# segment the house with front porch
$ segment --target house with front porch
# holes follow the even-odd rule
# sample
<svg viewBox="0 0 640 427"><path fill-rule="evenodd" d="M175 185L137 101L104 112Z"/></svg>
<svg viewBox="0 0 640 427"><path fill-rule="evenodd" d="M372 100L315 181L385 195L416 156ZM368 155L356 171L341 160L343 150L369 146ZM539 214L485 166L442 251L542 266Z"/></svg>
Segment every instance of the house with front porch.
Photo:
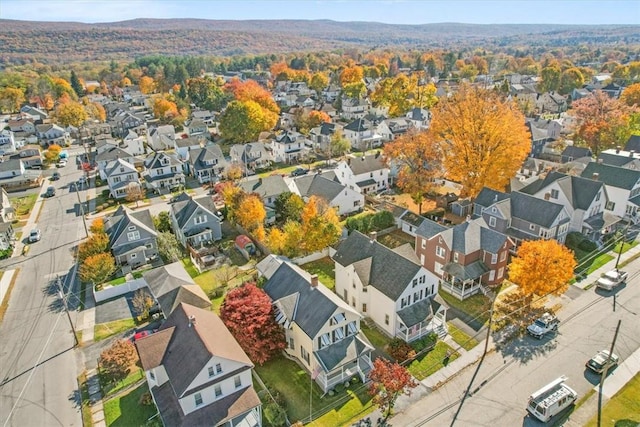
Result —
<svg viewBox="0 0 640 427"><path fill-rule="evenodd" d="M262 427L261 401L254 389L252 375L253 364L215 312L185 303L180 303L156 332L135 342L136 347L151 395L158 410L162 425L169 426Z"/></svg>
<svg viewBox="0 0 640 427"><path fill-rule="evenodd" d="M254 143L239 144L235 144L230 147L229 157L234 164L238 164L243 169L243 174L247 176L255 173L256 169L268 168L273 163L273 156L268 146L261 142L252 142Z"/></svg>
<svg viewBox="0 0 640 427"><path fill-rule="evenodd" d="M145 159L144 164L145 169L143 175L147 188L160 193L166 193L177 188L184 187L185 180L185 176L183 172L183 164L175 153L156 152L151 154Z"/></svg>
<svg viewBox="0 0 640 427"><path fill-rule="evenodd" d="M107 172L106 170L109 165L118 160L122 160L133 166L138 159L134 156L123 150L120 147L112 145L108 143L103 143L95 156L95 162L102 180L107 179Z"/></svg>
<svg viewBox="0 0 640 427"><path fill-rule="evenodd" d="M125 199L131 187L134 186L140 189L141 185L139 178L138 172L132 164L122 159L116 159L107 164L103 170L104 174L104 179L106 179L109 189L110 196L116 199Z"/></svg>
<svg viewBox="0 0 640 427"><path fill-rule="evenodd" d="M205 244L209 244L222 238L222 231L221 227L222 219L219 215L211 196L202 196L197 198L193 198L183 193L179 200L171 204L169 213L173 230L177 240L185 248L189 245L193 247L198 247Z"/></svg>
<svg viewBox="0 0 640 427"><path fill-rule="evenodd" d="M143 118L127 110L116 111L114 116L108 122L114 135L121 138L127 135L130 128L138 133L145 129L146 132L146 124Z"/></svg>
<svg viewBox="0 0 640 427"><path fill-rule="evenodd" d="M124 267L128 270L134 269L147 263L158 256L157 233L149 209L132 211L122 205L112 214L105 217L104 224L104 228L109 240L109 246L112 253L118 266Z"/></svg>
<svg viewBox="0 0 640 427"><path fill-rule="evenodd" d="M263 289L272 301L277 322L284 328L286 343L285 353L291 358L295 358L322 390L326 393L337 385L343 384L355 376L365 383L372 368L371 354L373 347L360 329L361 315L320 282L317 275L311 275L289 261L283 261L267 281Z"/></svg>
<svg viewBox="0 0 640 427"><path fill-rule="evenodd" d="M193 118L184 124L185 130L188 136L193 137L201 135L205 135L208 134L208 129L207 124L202 120L197 118Z"/></svg>
<svg viewBox="0 0 640 427"><path fill-rule="evenodd" d="M405 117L410 120L414 127L419 130L424 130L428 129L430 124L431 118L431 114L429 110L423 108L415 107L406 113Z"/></svg>
<svg viewBox="0 0 640 427"><path fill-rule="evenodd" d="M189 160L188 165L190 174L198 179L200 184L217 182L224 174L228 166L228 162L225 158L219 145L212 143L201 148L197 148L189 151Z"/></svg>
<svg viewBox="0 0 640 427"><path fill-rule="evenodd" d="M375 123L364 118L359 118L344 126L343 131L345 138L349 140L352 148L360 151L364 151L379 147L382 145L383 139L382 135L377 133Z"/></svg>
<svg viewBox="0 0 640 427"><path fill-rule="evenodd" d="M614 166L596 162L590 162L582 172L581 176L602 182L605 186L608 199L606 209L616 216L621 218L625 221L630 221L636 224L640 219L639 211L640 209L640 170L636 170L627 168Z"/></svg>
<svg viewBox="0 0 640 427"><path fill-rule="evenodd" d="M509 254L515 247L515 242L506 235L488 227L482 217L472 220L468 220L451 228L447 228L430 220L424 220L416 230L415 251L420 260L421 265L440 278L440 286L443 290L461 300L485 290L482 286L494 286L500 284L506 277L506 270L509 260Z"/></svg>
<svg viewBox="0 0 640 427"><path fill-rule="evenodd" d="M293 164L301 162L306 158L310 151L311 141L309 141L300 133L288 130L276 135L271 141L271 149L273 156L275 162Z"/></svg>
<svg viewBox="0 0 640 427"><path fill-rule="evenodd" d="M203 147L204 147L207 141L204 136L198 136L196 137L179 138L175 139L173 148L178 155L179 159L186 163L190 158L190 151L194 150L198 150Z"/></svg>
<svg viewBox="0 0 640 427"><path fill-rule="evenodd" d="M41 146L46 147L55 144L64 147L71 143L71 139L70 134L66 130L59 126L54 124L43 124L39 125L36 125L36 134L39 140Z"/></svg>
<svg viewBox="0 0 640 427"><path fill-rule="evenodd" d="M343 98L342 100L340 116L344 119L349 120L355 120L364 117L367 113L370 107L370 103L368 99L364 98Z"/></svg>
<svg viewBox="0 0 640 427"><path fill-rule="evenodd" d="M42 154L39 146L34 144L28 144L19 149L18 154L10 156L13 159L19 159L23 164L25 168L41 168L43 164Z"/></svg>
<svg viewBox="0 0 640 427"><path fill-rule="evenodd" d="M446 335L446 306L441 303L438 297L439 278L420 264L413 249L407 244L392 250L377 241L373 232L370 238L357 231L353 231L346 240L342 241L333 257L335 265L336 294L344 301L372 320L387 336L400 338L408 342L421 338L433 332L441 336Z"/></svg>
<svg viewBox="0 0 640 427"><path fill-rule="evenodd" d="M147 144L152 150L156 151L171 150L174 146L176 137L175 133L175 129L173 125L160 125L162 126L153 127L147 130Z"/></svg>
<svg viewBox="0 0 640 427"><path fill-rule="evenodd" d="M390 169L386 164L380 152L373 154L369 154L357 157L355 156L348 156L346 162L346 170L343 164L339 163L336 172L342 177L342 171L345 170L344 178L349 181L344 183L350 186L355 182L355 188L364 194L374 194L386 190L390 187L389 174L390 176Z"/></svg>

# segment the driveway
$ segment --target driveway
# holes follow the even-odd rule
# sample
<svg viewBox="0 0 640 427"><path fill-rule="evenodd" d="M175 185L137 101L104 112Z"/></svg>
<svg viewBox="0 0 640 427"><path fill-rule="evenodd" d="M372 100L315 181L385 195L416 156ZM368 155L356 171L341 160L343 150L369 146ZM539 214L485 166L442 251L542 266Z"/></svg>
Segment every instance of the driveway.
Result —
<svg viewBox="0 0 640 427"><path fill-rule="evenodd" d="M98 324L133 318L135 314L132 303L132 300L135 292L130 292L117 298L105 302L95 307L95 323Z"/></svg>

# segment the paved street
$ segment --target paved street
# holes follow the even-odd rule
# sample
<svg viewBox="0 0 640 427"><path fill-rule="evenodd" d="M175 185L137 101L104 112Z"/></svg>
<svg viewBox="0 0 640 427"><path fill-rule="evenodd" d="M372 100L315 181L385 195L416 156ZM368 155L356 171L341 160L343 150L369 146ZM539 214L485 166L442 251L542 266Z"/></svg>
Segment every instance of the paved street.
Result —
<svg viewBox="0 0 640 427"><path fill-rule="evenodd" d="M69 303L72 309L71 318L75 323L77 300L72 250L85 235L81 217L77 216L78 199L75 192L69 192L68 183L77 180L82 173L75 165L74 157L67 166L58 170L63 178L54 182L45 181L41 193L51 184L57 188L56 196L49 199L39 199L27 224L23 230L23 241L33 227L37 227L43 232L41 241L31 244L28 256L17 256L0 262L0 268L19 269L6 314L0 326L0 335L2 342L0 349L0 426L82 426L76 378L82 367L81 353L73 349L74 341L70 325L59 296L56 277L60 275L64 293L69 294ZM20 254L24 242L18 242L16 253ZM37 216L39 203L43 203L41 214Z"/></svg>
<svg viewBox="0 0 640 427"><path fill-rule="evenodd" d="M561 375L569 377L568 384L583 396L598 383L599 377L585 369L584 363L599 350L610 348L618 319L623 321L614 351L625 361L640 345L640 259L625 267L631 273L627 285L618 291L616 309L613 313L613 296L609 293L603 293L590 289L568 303L559 313L561 324L558 336L541 340L525 337L509 344L504 348L488 354L478 371L470 391L472 395L465 400L459 412L460 403L477 366L468 367L464 372L424 398L406 408L391 419L390 424L397 427L431 425L484 426L537 426L542 424L527 416L526 405L530 394ZM614 378L617 372L613 371L608 378Z"/></svg>

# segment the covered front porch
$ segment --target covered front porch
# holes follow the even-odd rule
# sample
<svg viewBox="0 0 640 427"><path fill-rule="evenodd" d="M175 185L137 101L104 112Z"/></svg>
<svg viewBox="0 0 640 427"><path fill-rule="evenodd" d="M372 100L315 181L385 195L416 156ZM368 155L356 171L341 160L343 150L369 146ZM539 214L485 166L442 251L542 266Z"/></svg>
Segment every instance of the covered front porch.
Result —
<svg viewBox="0 0 640 427"><path fill-rule="evenodd" d="M358 376L363 383L367 381L368 373L372 370L373 366L371 359L371 353L373 347L362 333L358 333L357 335L346 338L338 342L313 353L320 371L315 378L315 381L322 390L326 393L337 385L348 382L353 377Z"/></svg>
<svg viewBox="0 0 640 427"><path fill-rule="evenodd" d="M481 291L481 279L483 275L489 272L489 268L481 261L477 261L465 266L453 262L446 264L443 268L444 273L440 285L441 289L461 300L463 300Z"/></svg>
<svg viewBox="0 0 640 427"><path fill-rule="evenodd" d="M427 298L405 308L397 313L398 321L395 336L402 339L406 342L410 342L421 338L433 332L440 336L445 335L447 331L446 320L446 306L438 296L434 298Z"/></svg>

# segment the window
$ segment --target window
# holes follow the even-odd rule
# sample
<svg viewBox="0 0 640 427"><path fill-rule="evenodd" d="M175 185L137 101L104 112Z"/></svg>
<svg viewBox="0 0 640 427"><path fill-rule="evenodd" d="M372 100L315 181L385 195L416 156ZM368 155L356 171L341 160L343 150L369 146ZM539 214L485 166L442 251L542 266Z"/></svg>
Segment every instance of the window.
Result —
<svg viewBox="0 0 640 427"><path fill-rule="evenodd" d="M426 279L425 275L421 275L423 276L420 276L419 281L420 284L424 284L426 280Z"/></svg>
<svg viewBox="0 0 640 427"><path fill-rule="evenodd" d="M453 262L456 262L457 264L459 255L457 252L454 252L453 257Z"/></svg>
<svg viewBox="0 0 640 427"><path fill-rule="evenodd" d="M407 304L406 298L402 298L401 301L401 308L404 308Z"/></svg>
<svg viewBox="0 0 640 427"><path fill-rule="evenodd" d="M415 293L414 293L413 297L413 301L414 303L418 302L421 298L421 295L417 292Z"/></svg>
<svg viewBox="0 0 640 427"><path fill-rule="evenodd" d="M490 217L489 220L489 226L491 227L495 227L496 225L496 218L494 217Z"/></svg>
<svg viewBox="0 0 640 427"><path fill-rule="evenodd" d="M530 230L535 230L535 226L534 224L530 224L529 227Z"/></svg>
<svg viewBox="0 0 640 427"><path fill-rule="evenodd" d="M134 226L130 226L126 229L129 231L132 231L136 229L136 227Z"/></svg>
<svg viewBox="0 0 640 427"><path fill-rule="evenodd" d="M216 374L218 374L222 373L222 367L220 363L217 363L215 366L216 370Z"/></svg>
<svg viewBox="0 0 640 427"><path fill-rule="evenodd" d="M209 368L208 366L208 372L209 378L213 377L215 375L214 368L210 366Z"/></svg>
<svg viewBox="0 0 640 427"><path fill-rule="evenodd" d="M507 255L507 251L503 251L500 255L500 261L502 262L506 260Z"/></svg>
<svg viewBox="0 0 640 427"><path fill-rule="evenodd" d="M342 328L338 328L333 330L333 342L336 342L342 340L344 337L344 329Z"/></svg>
<svg viewBox="0 0 640 427"><path fill-rule="evenodd" d="M349 323L348 323L346 327L346 335L349 336L357 334L358 331L357 330L356 322L354 321Z"/></svg>
<svg viewBox="0 0 640 427"><path fill-rule="evenodd" d="M150 379L155 381L155 375L153 371L154 370L150 370L149 373Z"/></svg>
<svg viewBox="0 0 640 427"><path fill-rule="evenodd" d="M556 199L558 199L559 195L559 191L556 189L552 189L551 192L551 198Z"/></svg>
<svg viewBox="0 0 640 427"><path fill-rule="evenodd" d="M445 250L443 247L437 246L436 249L436 256L441 257L439 258L444 258L445 256L446 251Z"/></svg>
<svg viewBox="0 0 640 427"><path fill-rule="evenodd" d="M140 235L139 231L133 231L127 233L127 237L128 241L131 241L140 239Z"/></svg>
<svg viewBox="0 0 640 427"><path fill-rule="evenodd" d="M196 393L195 395L194 393L195 405L197 406L202 405L203 401L201 393Z"/></svg>
<svg viewBox="0 0 640 427"><path fill-rule="evenodd" d="M221 386L218 384L217 383L214 387L215 398L216 397L220 397L222 394Z"/></svg>
<svg viewBox="0 0 640 427"><path fill-rule="evenodd" d="M434 294L435 290L435 286L436 285L432 284L431 289L431 294Z"/></svg>
<svg viewBox="0 0 640 427"><path fill-rule="evenodd" d="M289 348L291 349L295 349L294 340L293 338L289 338Z"/></svg>
<svg viewBox="0 0 640 427"><path fill-rule="evenodd" d="M504 273L504 267L500 267L500 269L498 271L498 279L501 279L503 277Z"/></svg>
<svg viewBox="0 0 640 427"><path fill-rule="evenodd" d="M362 312L365 313L367 312L367 305L368 304L364 303L362 305Z"/></svg>
<svg viewBox="0 0 640 427"><path fill-rule="evenodd" d="M237 388L241 387L242 383L241 382L241 377L238 375L234 377L234 382L235 388Z"/></svg>
<svg viewBox="0 0 640 427"><path fill-rule="evenodd" d="M136 253L132 253L131 255L130 253L130 258L133 259L137 257L137 254Z"/></svg>
<svg viewBox="0 0 640 427"><path fill-rule="evenodd" d="M355 297L352 297L352 306L355 307L356 307L356 302Z"/></svg>
<svg viewBox="0 0 640 427"><path fill-rule="evenodd" d="M324 333L319 339L319 347L322 348L323 348L330 345L331 343L331 338L329 334L330 333Z"/></svg>
<svg viewBox="0 0 640 427"><path fill-rule="evenodd" d="M389 325L389 321L390 319L388 314L385 314L385 324L388 325Z"/></svg>
<svg viewBox="0 0 640 427"><path fill-rule="evenodd" d="M491 270L489 274L489 281L493 281L495 278L495 271L493 270Z"/></svg>
<svg viewBox="0 0 640 427"><path fill-rule="evenodd" d="M422 239L421 240L421 248L424 249L426 248L426 240Z"/></svg>
<svg viewBox="0 0 640 427"><path fill-rule="evenodd" d="M605 206L605 209L608 210L613 211L615 207L615 203L611 201L608 201Z"/></svg>
<svg viewBox="0 0 640 427"><path fill-rule="evenodd" d="M199 215L194 218L194 222L196 225L199 224L205 223L207 220L207 216L205 215Z"/></svg>
<svg viewBox="0 0 640 427"><path fill-rule="evenodd" d="M119 183L121 180L121 178L119 177L114 177L113 180L114 183Z"/></svg>
<svg viewBox="0 0 640 427"><path fill-rule="evenodd" d="M346 302L348 302L348 293L346 289L343 292L343 300Z"/></svg>
<svg viewBox="0 0 640 427"><path fill-rule="evenodd" d="M301 355L304 360L308 363L309 363L309 354L304 347L301 346Z"/></svg>
<svg viewBox="0 0 640 427"><path fill-rule="evenodd" d="M412 287L416 287L418 283L418 280L417 279L413 279L412 283Z"/></svg>
<svg viewBox="0 0 640 427"><path fill-rule="evenodd" d="M498 259L498 255L496 254L492 254L491 257L491 264L496 264Z"/></svg>
<svg viewBox="0 0 640 427"><path fill-rule="evenodd" d="M599 201L601 196L601 192L598 192L596 196L595 201Z"/></svg>
<svg viewBox="0 0 640 427"><path fill-rule="evenodd" d="M344 313L338 313L332 317L330 321L330 325L336 325L346 320L346 317Z"/></svg>

